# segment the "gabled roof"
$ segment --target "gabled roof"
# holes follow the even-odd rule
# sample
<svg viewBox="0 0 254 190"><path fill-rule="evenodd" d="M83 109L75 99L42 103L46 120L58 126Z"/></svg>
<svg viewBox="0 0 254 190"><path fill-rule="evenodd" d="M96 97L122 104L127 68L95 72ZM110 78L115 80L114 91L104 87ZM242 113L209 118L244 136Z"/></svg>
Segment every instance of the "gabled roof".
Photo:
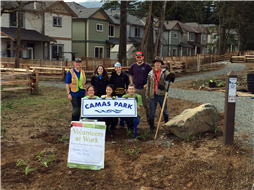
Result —
<svg viewBox="0 0 254 190"><path fill-rule="evenodd" d="M208 33L207 27L201 25L195 22L191 22L189 23L185 23L185 25L189 26L191 28L197 32L195 33Z"/></svg>
<svg viewBox="0 0 254 190"><path fill-rule="evenodd" d="M180 25L177 20L169 20L171 21L165 21L164 23L164 27L168 30L172 30L177 24L181 30L182 31L183 31Z"/></svg>
<svg viewBox="0 0 254 190"><path fill-rule="evenodd" d="M77 17L77 16L69 7L64 1L60 0L61 1L39 1L30 3L24 6L23 10L34 11L42 11L40 10L47 11L51 11L50 9L55 5L59 3L61 3L69 12L73 17ZM2 1L1 3L1 7L5 6L3 5L14 6L18 6L18 3L15 1Z"/></svg>
<svg viewBox="0 0 254 190"><path fill-rule="evenodd" d="M145 25L143 21L139 18L127 13L127 24L130 25L144 26ZM120 10L107 10L109 11L105 11L112 20L112 23L116 24L120 24Z"/></svg>
<svg viewBox="0 0 254 190"><path fill-rule="evenodd" d="M102 8L87 8L77 3L73 2L69 2L65 3L78 15L78 18L88 19L89 18L99 11L101 11L105 16L106 17L107 17L110 22L112 22L111 18L108 16Z"/></svg>
<svg viewBox="0 0 254 190"><path fill-rule="evenodd" d="M38 41L50 42L51 41L55 42L57 41L48 36L42 34L34 30L32 30L22 29L21 36L21 40ZM15 41L17 37L17 28L11 28L1 27L1 35L2 35L6 36Z"/></svg>

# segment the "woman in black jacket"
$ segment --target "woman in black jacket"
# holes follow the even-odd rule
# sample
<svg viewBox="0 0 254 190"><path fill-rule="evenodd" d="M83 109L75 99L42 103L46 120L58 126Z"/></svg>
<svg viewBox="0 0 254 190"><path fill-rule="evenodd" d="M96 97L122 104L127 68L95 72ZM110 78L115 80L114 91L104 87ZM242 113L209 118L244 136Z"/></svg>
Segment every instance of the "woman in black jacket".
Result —
<svg viewBox="0 0 254 190"><path fill-rule="evenodd" d="M107 74L107 72L103 66L104 65L100 65L95 69L94 74L91 80L91 85L93 85L95 87L96 91L95 95L101 97L101 96L106 94L106 87L108 83L109 85L109 78Z"/></svg>

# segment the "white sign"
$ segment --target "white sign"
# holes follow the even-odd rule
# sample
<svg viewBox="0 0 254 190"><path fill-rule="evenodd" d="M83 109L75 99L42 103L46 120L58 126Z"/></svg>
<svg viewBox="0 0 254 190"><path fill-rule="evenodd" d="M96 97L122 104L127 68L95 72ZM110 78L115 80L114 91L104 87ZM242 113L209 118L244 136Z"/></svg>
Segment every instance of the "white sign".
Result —
<svg viewBox="0 0 254 190"><path fill-rule="evenodd" d="M110 98L102 99L98 98L96 99L92 99L82 98L81 105L81 117L136 117L137 115L137 111L136 100L133 98L127 98L129 99L121 98L117 98L114 100Z"/></svg>
<svg viewBox="0 0 254 190"><path fill-rule="evenodd" d="M228 97L228 102L236 102L236 92L237 78L229 78L229 82Z"/></svg>
<svg viewBox="0 0 254 190"><path fill-rule="evenodd" d="M84 127L72 127L71 129L69 149L67 166L73 168L88 169L95 170L99 170L104 167L104 163L105 141L105 131L106 127L104 123L104 125L96 125L93 123L88 123L88 125L87 126L84 122Z"/></svg>

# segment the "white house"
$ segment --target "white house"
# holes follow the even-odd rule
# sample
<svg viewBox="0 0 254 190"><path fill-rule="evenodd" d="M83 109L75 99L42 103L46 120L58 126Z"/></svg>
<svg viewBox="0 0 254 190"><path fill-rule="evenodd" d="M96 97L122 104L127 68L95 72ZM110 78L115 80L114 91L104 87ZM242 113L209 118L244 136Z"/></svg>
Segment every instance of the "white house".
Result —
<svg viewBox="0 0 254 190"><path fill-rule="evenodd" d="M46 59L55 60L59 58L62 59L62 58L72 60L72 17L78 17L68 6L64 1L42 1L38 2L31 3L25 6L22 11L22 21L21 44L21 49L20 58L35 59ZM15 53L17 36L17 23L18 15L17 11L12 13L6 13L2 14L1 21L1 57L14 57ZM12 3L15 5L16 2L2 1L1 6ZM59 51L59 54L55 53ZM61 53L63 52L69 52L67 53Z"/></svg>

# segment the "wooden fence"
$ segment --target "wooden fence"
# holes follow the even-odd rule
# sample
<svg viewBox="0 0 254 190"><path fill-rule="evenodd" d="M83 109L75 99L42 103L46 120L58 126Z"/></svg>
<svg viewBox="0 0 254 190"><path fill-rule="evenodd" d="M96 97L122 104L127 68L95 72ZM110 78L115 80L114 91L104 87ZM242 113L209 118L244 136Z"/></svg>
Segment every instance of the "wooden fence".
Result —
<svg viewBox="0 0 254 190"><path fill-rule="evenodd" d="M73 67L73 62L71 61L42 60L30 59L20 59L20 63L19 68L28 68L31 70L37 69L40 78L60 79L64 80L67 70ZM161 57L165 64L169 66L171 71L174 71L178 73L186 72L188 67L197 67L199 71L201 64L210 63L217 62L215 61L229 60L230 56L236 54L236 52L232 53L226 53L225 55L207 54L206 55L200 54L196 56L167 56ZM109 76L111 73L114 69L114 64L118 60L111 60L108 58L96 58L82 57L82 67L86 72L87 77L89 80L92 76L95 69L98 65L102 65L107 69ZM16 58L1 57L1 68L14 68L15 66L14 62ZM135 59L131 59L127 61L128 65L127 67L123 67L123 70L127 70L132 63L135 62Z"/></svg>
<svg viewBox="0 0 254 190"><path fill-rule="evenodd" d="M242 54L244 55L240 55L240 53L237 55L231 55L230 58L229 57L231 63L235 62L236 63L241 63L254 62L254 51L247 51L243 53Z"/></svg>
<svg viewBox="0 0 254 190"><path fill-rule="evenodd" d="M38 94L38 89L39 79L38 72L36 71L31 72L29 69L14 69L12 68L11 70L7 68L1 68L1 86L11 86L13 87L9 87L5 87L0 91L7 91L26 90L30 90L30 94L31 94L33 90ZM26 84L26 86L20 87L14 87L12 86L14 85L23 85L21 84Z"/></svg>

